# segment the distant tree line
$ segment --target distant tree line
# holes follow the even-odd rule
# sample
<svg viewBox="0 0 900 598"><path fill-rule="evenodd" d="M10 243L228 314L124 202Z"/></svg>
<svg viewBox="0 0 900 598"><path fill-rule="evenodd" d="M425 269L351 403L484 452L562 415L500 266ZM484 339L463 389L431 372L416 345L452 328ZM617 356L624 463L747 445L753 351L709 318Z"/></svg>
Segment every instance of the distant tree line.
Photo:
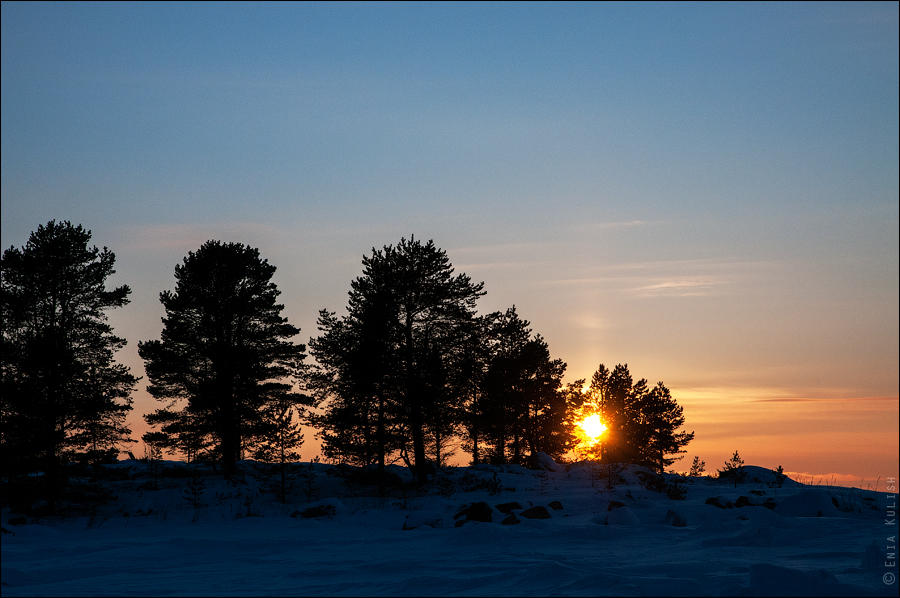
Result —
<svg viewBox="0 0 900 598"><path fill-rule="evenodd" d="M145 363L149 393L163 404L144 418L155 429L142 437L154 450L178 451L189 460L202 459L221 463L226 477L234 474L239 458L253 457L283 465L298 458L302 422L317 428L325 458L350 464L384 466L400 460L412 468L420 482L462 447L474 462L528 464L540 451L559 459L575 446L577 417L590 409L601 413L610 429L592 459L639 463L663 472L694 436L682 430L684 414L662 382L651 388L643 378L634 383L626 365L600 366L586 390L583 379L563 386L566 363L551 357L548 344L513 307L479 315L475 305L485 293L484 284L454 270L444 250L411 237L362 257L362 274L352 281L344 315L321 309L317 335L308 342L315 363L305 363L306 347L291 340L300 333L283 315L272 267L254 248L238 243L206 242L175 267L175 288L159 294L165 312L160 339L139 342L138 350ZM64 464L73 460L95 463L116 459L121 442L133 442L124 421L137 380L113 355L126 341L113 334L105 312L128 303L128 286L106 287L115 259L112 251L89 246L91 234L80 226L52 221L33 232L24 248L10 248L2 255L0 401L0 448L8 478L41 469L57 484Z"/></svg>

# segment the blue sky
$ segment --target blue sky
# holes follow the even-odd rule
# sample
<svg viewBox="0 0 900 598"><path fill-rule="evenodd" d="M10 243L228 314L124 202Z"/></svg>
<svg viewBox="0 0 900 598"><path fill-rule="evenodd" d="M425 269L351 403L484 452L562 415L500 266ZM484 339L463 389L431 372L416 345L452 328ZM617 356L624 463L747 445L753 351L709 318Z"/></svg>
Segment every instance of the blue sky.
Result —
<svg viewBox="0 0 900 598"><path fill-rule="evenodd" d="M628 362L636 375L665 380L697 425L696 447L715 461L737 449L762 462L789 436L758 438L758 429L814 398L805 426L857 409L851 441L874 429L879 435L867 470L837 454L812 450L793 470L871 475L896 466L898 362L898 11L897 3L657 4L281 4L2 3L2 245L22 245L30 231L53 217L82 223L119 256L118 279L133 286L133 303L112 318L129 343L121 358L143 374L135 342L159 335L158 291L172 287L172 269L185 253L211 237L252 243L274 264L288 314L309 338L318 308L340 309L363 252L409 234L436 240L458 268L487 283L486 311L515 303L569 366L569 380L589 376L598 363ZM727 436L745 446L717 445L715 421L704 423L722 402L745 414ZM135 403L141 413L154 406L141 393Z"/></svg>

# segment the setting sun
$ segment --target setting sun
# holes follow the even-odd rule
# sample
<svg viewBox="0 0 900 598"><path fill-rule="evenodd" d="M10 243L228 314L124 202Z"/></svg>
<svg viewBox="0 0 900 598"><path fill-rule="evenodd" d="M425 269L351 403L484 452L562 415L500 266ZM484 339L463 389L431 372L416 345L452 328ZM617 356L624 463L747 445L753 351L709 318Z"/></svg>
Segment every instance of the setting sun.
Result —
<svg viewBox="0 0 900 598"><path fill-rule="evenodd" d="M592 440L595 443L603 433L607 430L607 426L601 421L599 414L594 414L586 417L578 424L585 436Z"/></svg>

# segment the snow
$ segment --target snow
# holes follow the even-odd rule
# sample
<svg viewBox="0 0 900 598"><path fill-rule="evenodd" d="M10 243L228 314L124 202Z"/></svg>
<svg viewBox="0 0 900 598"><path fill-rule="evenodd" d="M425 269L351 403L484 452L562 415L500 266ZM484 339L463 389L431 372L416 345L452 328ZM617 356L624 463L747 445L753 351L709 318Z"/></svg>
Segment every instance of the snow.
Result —
<svg viewBox="0 0 900 598"><path fill-rule="evenodd" d="M231 484L213 473L167 462L155 488L148 464L130 460L113 466L121 480L106 482L118 497L90 514L60 518L23 518L4 509L2 515L2 595L10 595L797 595L896 595L896 587L883 585L880 558L889 529L884 526L884 506L890 495L857 489L799 485L789 480L780 487L759 467L755 481L739 482L665 477L687 490L683 501L641 486L637 467L618 473L625 481L608 488L607 467L584 463L531 470L516 466L482 466L442 470L425 491L416 491L406 468L391 466L395 479L380 497L365 470L319 464L294 464L290 470L291 490L287 505L277 502L278 475L266 476L262 465L242 461L243 480ZM505 525L497 504L519 502L517 513L534 506L546 506L550 519L518 517L519 523ZM465 507L482 501L491 506L492 522L466 521L457 516ZM187 488L192 479L204 482L195 502ZM705 503L718 495L724 508ZM761 506L768 498L776 508Z"/></svg>

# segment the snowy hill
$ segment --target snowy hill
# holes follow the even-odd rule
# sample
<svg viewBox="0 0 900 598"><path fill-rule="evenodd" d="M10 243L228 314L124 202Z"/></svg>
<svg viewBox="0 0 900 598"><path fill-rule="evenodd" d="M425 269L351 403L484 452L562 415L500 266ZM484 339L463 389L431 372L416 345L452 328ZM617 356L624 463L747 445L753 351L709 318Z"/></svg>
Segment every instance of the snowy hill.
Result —
<svg viewBox="0 0 900 598"><path fill-rule="evenodd" d="M883 584L885 537L897 530L884 525L886 503L896 496L857 489L802 485L759 467L747 467L744 482L654 475L637 467L612 468L583 462L567 466L545 462L542 470L486 465L441 470L426 488L417 491L406 468L390 466L390 481L379 491L372 470L316 464L291 464L286 504L278 502L279 475L263 464L242 461L240 480L228 482L204 467L166 461L154 467L136 460L108 466L102 480L116 498L68 517L27 517L2 509L2 595L37 595L779 595L896 595L896 587Z"/></svg>

